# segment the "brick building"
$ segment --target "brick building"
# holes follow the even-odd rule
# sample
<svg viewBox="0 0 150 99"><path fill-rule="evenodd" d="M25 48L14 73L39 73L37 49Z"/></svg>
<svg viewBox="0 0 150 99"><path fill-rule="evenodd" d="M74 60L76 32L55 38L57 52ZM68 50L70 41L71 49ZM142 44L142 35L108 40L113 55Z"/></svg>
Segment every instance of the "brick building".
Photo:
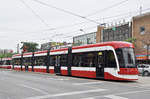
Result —
<svg viewBox="0 0 150 99"><path fill-rule="evenodd" d="M138 16L133 17L132 22L133 23L132 28L133 32L132 30L132 37L136 38L136 43L135 41L136 46L135 47L135 51L137 55L137 59L140 60L147 60L147 58L150 59L150 57L147 55L150 55L149 51L150 53L150 50L147 49L150 49L150 47L146 46L149 45L150 45L150 13L146 13ZM147 54L148 52L149 54Z"/></svg>

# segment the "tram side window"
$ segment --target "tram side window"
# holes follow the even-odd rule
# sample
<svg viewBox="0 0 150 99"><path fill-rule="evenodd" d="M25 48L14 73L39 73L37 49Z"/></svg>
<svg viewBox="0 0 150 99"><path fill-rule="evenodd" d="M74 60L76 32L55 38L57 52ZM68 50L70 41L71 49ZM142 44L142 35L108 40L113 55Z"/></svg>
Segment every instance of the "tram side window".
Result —
<svg viewBox="0 0 150 99"><path fill-rule="evenodd" d="M96 56L94 52L89 52L87 53L83 53L73 54L73 66L82 67L95 67L96 65L95 66L96 60Z"/></svg>
<svg viewBox="0 0 150 99"><path fill-rule="evenodd" d="M24 58L23 59L23 65L28 66L32 65L31 64L31 57L26 57Z"/></svg>
<svg viewBox="0 0 150 99"><path fill-rule="evenodd" d="M95 67L96 60L96 56L94 52L87 52L89 53L84 53L83 56L83 66L86 67Z"/></svg>
<svg viewBox="0 0 150 99"><path fill-rule="evenodd" d="M82 53L76 53L78 54L73 54L73 63L72 61L73 64L72 65L77 67L81 67L83 65L82 60Z"/></svg>
<svg viewBox="0 0 150 99"><path fill-rule="evenodd" d="M56 61L56 56L50 56L50 65L53 66L55 65Z"/></svg>
<svg viewBox="0 0 150 99"><path fill-rule="evenodd" d="M3 61L0 61L0 65L4 64L3 63Z"/></svg>
<svg viewBox="0 0 150 99"><path fill-rule="evenodd" d="M106 67L110 67L114 68L118 67L116 65L116 61L113 51L107 51L106 54L106 63L107 63Z"/></svg>
<svg viewBox="0 0 150 99"><path fill-rule="evenodd" d="M7 60L6 63L7 65L11 65L11 60Z"/></svg>
<svg viewBox="0 0 150 99"><path fill-rule="evenodd" d="M61 55L61 59L60 59L62 67L63 66L67 66L67 55L65 54L66 55Z"/></svg>
<svg viewBox="0 0 150 99"><path fill-rule="evenodd" d="M38 57L35 57L35 63L34 63L37 67L38 63Z"/></svg>
<svg viewBox="0 0 150 99"><path fill-rule="evenodd" d="M13 60L14 65L20 65L20 61L21 63L20 58L17 58Z"/></svg>
<svg viewBox="0 0 150 99"><path fill-rule="evenodd" d="M2 60L2 65L11 65L11 60L4 60L3 62Z"/></svg>
<svg viewBox="0 0 150 99"><path fill-rule="evenodd" d="M7 65L7 61L5 59L3 62L3 65Z"/></svg>
<svg viewBox="0 0 150 99"><path fill-rule="evenodd" d="M45 62L46 56L41 56L39 57L35 57L35 65L40 66L45 66Z"/></svg>

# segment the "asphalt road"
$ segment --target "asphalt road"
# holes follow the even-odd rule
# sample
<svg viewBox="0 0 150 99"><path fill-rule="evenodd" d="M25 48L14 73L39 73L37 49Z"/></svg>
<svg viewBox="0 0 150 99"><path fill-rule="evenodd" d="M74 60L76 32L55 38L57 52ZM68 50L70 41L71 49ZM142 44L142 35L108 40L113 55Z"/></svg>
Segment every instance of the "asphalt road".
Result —
<svg viewBox="0 0 150 99"><path fill-rule="evenodd" d="M39 73L29 72L13 71L4 69L0 69L0 99L150 99L150 77L139 77L139 81L130 82L126 82L110 81L102 80L90 79L73 77L61 76L57 76L53 74Z"/></svg>

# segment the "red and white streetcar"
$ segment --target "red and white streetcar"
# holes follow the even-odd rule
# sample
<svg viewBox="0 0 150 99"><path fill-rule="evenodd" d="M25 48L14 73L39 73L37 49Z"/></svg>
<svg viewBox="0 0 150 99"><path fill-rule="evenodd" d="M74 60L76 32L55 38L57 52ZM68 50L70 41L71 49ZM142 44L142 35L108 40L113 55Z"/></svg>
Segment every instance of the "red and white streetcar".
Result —
<svg viewBox="0 0 150 99"><path fill-rule="evenodd" d="M131 43L118 41L114 41L110 42L107 42L101 43L82 46L72 47L53 50L47 51L49 50L30 53L17 54L12 57L13 59L13 69L18 70L24 70L28 71L54 73L60 75L76 76L80 77L97 78L113 80L138 80L138 70L136 66L134 51L134 47Z"/></svg>
<svg viewBox="0 0 150 99"><path fill-rule="evenodd" d="M11 64L12 58L1 58L0 61L0 68L11 69L12 65Z"/></svg>

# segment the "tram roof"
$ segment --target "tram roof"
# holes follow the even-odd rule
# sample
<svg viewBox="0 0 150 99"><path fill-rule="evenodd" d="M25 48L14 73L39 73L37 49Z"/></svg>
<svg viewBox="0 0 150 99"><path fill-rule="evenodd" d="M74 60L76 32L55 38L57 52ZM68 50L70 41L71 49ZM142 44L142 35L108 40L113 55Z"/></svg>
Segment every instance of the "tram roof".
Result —
<svg viewBox="0 0 150 99"><path fill-rule="evenodd" d="M129 47L134 48L133 44L128 42L118 41L111 41L109 42L104 42L100 43L92 44L81 46L76 46L72 47L72 50L79 49L87 48L96 47L107 46L111 46L115 49L120 48L124 48ZM63 48L61 49L57 49L49 51L52 52L57 52L62 51L66 51L69 49L67 48ZM48 51L49 50L46 50L42 51L38 51L33 54L38 54L47 53ZM27 52L29 53L23 53L23 55L32 55L32 52ZM20 54L17 54L13 55L13 57L20 56L22 55Z"/></svg>

